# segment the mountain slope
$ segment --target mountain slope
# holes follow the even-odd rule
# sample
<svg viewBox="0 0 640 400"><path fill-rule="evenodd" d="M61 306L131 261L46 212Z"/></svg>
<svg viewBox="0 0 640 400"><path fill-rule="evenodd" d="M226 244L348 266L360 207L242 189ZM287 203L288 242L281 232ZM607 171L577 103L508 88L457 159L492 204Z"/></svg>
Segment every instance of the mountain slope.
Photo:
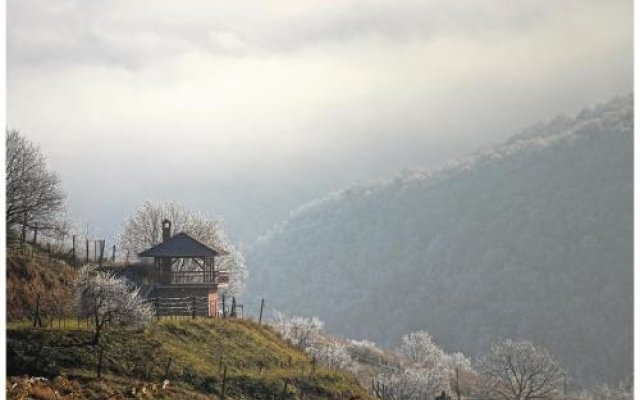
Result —
<svg viewBox="0 0 640 400"><path fill-rule="evenodd" d="M326 321L328 330L353 337L365 337L386 344L395 344L401 335L417 329L428 329L447 350L477 355L486 352L491 341L500 337L527 338L544 345L559 355L579 382L610 381L630 376L632 368L633 97L625 96L584 111L574 118L563 116L524 131L505 144L436 171L410 171L384 182L363 186L356 186L312 203L292 213L286 222L275 228L250 249L248 259L251 270L248 286L249 294L266 296L271 305L296 312L317 315Z"/></svg>

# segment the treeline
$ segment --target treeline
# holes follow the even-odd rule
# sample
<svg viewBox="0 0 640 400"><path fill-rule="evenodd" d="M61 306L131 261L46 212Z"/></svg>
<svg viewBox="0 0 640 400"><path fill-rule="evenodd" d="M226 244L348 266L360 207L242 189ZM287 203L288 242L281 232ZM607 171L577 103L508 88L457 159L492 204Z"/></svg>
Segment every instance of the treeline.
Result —
<svg viewBox="0 0 640 400"><path fill-rule="evenodd" d="M426 327L446 349L457 349L474 357L488 352L492 341L501 336L536 341L560 356L576 380L571 385L616 381L630 376L633 366L633 98L622 97L571 117L562 117L532 128L508 143L436 171L412 171L377 184L355 186L303 207L251 248L247 257L252 269L247 291L270 299L273 306L297 313L315 315L326 321L328 330L348 337L367 338L392 347L403 334Z"/></svg>

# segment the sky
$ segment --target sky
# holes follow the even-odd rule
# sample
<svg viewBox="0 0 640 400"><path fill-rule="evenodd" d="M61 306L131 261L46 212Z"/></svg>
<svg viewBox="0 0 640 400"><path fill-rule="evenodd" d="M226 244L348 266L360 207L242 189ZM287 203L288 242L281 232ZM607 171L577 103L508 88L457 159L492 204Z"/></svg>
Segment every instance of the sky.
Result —
<svg viewBox="0 0 640 400"><path fill-rule="evenodd" d="M89 224L95 236L115 238L124 219L146 200L173 200L223 219L233 239L248 244L296 206L356 182L372 180L415 166L431 167L500 142L535 122L578 110L632 91L633 73L632 1L380 0L168 1L140 1L8 0L7 9L7 124L39 143L52 168L60 173L72 216Z"/></svg>

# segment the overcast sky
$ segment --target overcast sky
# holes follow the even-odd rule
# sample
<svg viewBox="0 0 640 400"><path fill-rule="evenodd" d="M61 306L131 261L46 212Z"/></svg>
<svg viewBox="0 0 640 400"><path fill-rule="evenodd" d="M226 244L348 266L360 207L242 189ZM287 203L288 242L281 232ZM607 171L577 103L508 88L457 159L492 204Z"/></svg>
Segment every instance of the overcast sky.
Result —
<svg viewBox="0 0 640 400"><path fill-rule="evenodd" d="M7 109L8 127L19 129L41 145L50 162L62 175L72 212L92 222L97 232L112 235L123 217L147 198L175 199L214 214L230 215L228 223L246 224L264 217L257 225L273 223L265 214L270 206L278 217L295 204L356 181L365 180L417 165L431 166L501 141L527 125L559 113L570 113L632 90L632 1L549 0L515 1L390 0L138 1L8 0ZM244 227L237 233L247 242L254 233Z"/></svg>

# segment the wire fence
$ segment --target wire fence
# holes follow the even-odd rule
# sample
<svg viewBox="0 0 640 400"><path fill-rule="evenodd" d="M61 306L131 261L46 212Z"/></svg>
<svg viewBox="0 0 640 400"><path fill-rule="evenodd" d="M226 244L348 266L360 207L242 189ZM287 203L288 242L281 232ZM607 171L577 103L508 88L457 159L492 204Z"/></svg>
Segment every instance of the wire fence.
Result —
<svg viewBox="0 0 640 400"><path fill-rule="evenodd" d="M151 297L142 300L152 308L156 320L175 320L225 318L245 319L244 304L239 304L233 296L230 303L226 302L223 295L223 299L213 298L188 296L190 297ZM83 330L90 329L95 326L94 316L82 315L75 299L52 299L38 294L35 299L29 318L10 321L12 327L21 328L35 328L59 330ZM107 308L99 311L99 314L114 311Z"/></svg>
<svg viewBox="0 0 640 400"><path fill-rule="evenodd" d="M118 249L116 243L109 243L104 239L93 238L88 235L62 233L58 232L38 232L37 228L24 238L18 237L7 237L7 244L8 256L33 258L43 262L50 262L55 259L63 259L72 265L76 265L92 263L102 265L129 264L132 257L127 250Z"/></svg>

